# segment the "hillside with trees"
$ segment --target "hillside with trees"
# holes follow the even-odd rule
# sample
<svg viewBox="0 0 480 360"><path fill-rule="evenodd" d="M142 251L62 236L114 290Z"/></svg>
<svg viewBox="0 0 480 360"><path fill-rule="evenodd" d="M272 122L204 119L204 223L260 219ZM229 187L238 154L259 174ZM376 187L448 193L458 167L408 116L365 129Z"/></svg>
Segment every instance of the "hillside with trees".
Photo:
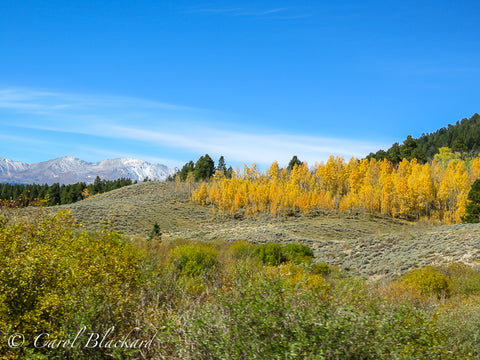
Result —
<svg viewBox="0 0 480 360"><path fill-rule="evenodd" d="M213 176L216 172L223 172L226 177L230 178L233 172L231 165L227 169L224 156L220 156L216 167L212 158L207 154L203 155L194 163L191 159L189 162L185 163L181 170L176 173L175 176L169 178L168 180L172 181L175 179L182 181L188 181L190 182L207 180Z"/></svg>
<svg viewBox="0 0 480 360"><path fill-rule="evenodd" d="M40 205L42 204L50 206L69 204L85 199L94 195L103 193L133 184L132 180L127 178L123 178L115 180L102 180L98 175L92 184L87 185L83 182L68 185L56 183L51 185L45 184L10 184L6 183L0 184L0 207L19 207Z"/></svg>
<svg viewBox="0 0 480 360"><path fill-rule="evenodd" d="M423 134L417 140L410 135L404 140L402 145L395 143L387 150L380 150L375 153L370 153L367 158L374 158L379 161L385 159L397 165L404 158L410 161L415 158L421 163L433 160L435 155L439 153L439 149L443 147L448 147L454 152L460 153L463 158L469 157L472 158L477 156L480 152L480 115L476 113L469 119L465 118L454 125L449 124L448 127L444 127L432 133Z"/></svg>
<svg viewBox="0 0 480 360"><path fill-rule="evenodd" d="M230 180L221 173L217 173L209 182L205 182L195 190L192 197L197 203L205 205L212 204L221 212L232 215L241 210L248 215L254 215L258 213L285 214L300 212L305 214L328 210L347 212L363 209L373 215L378 214L391 217L412 220L424 218L445 223L459 223L465 214L470 189L475 180L480 178L480 158L475 158L471 163L460 159L442 159L438 157L431 162L422 164L415 159L410 160L404 159L396 166L388 160L365 159L361 160L353 158L347 163L343 158L331 156L326 163L318 164L310 170L306 163L293 165L293 170L281 169L275 161L265 173L258 171L255 165L245 166L241 175L234 172Z"/></svg>

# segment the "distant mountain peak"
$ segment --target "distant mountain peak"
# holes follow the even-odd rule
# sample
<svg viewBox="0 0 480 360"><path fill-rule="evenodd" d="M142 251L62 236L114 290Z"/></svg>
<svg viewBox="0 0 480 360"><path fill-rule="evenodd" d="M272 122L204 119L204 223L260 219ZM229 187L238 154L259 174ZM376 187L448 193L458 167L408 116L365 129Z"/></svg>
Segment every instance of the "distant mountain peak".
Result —
<svg viewBox="0 0 480 360"><path fill-rule="evenodd" d="M71 184L79 182L92 183L97 176L103 179L110 180L115 180L119 178L129 178L135 181L142 181L147 178L154 180L164 180L170 175L174 174L178 169L174 168L170 168L161 164L153 164L139 159L125 158L107 159L96 163L88 162L72 156L66 156L37 163L29 164L0 157L0 182L17 183L23 183L52 184L57 182L61 184Z"/></svg>

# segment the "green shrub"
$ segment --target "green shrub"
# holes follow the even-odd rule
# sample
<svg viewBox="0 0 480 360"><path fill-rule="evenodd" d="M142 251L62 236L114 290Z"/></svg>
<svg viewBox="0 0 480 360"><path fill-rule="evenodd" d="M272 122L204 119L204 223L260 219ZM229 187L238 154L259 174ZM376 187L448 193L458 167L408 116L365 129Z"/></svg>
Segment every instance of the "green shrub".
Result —
<svg viewBox="0 0 480 360"><path fill-rule="evenodd" d="M173 266L175 270L184 275L192 276L207 275L219 265L218 258L218 251L214 249L211 245L205 244L188 244L186 245L182 245L172 249L170 262Z"/></svg>
<svg viewBox="0 0 480 360"><path fill-rule="evenodd" d="M313 255L313 251L309 246L302 244L292 243L287 245L283 248L283 252L288 261L291 261L298 264L304 262L311 262Z"/></svg>
<svg viewBox="0 0 480 360"><path fill-rule="evenodd" d="M161 240L162 234L158 222L155 222L155 223L147 239L147 240L151 240L156 239Z"/></svg>
<svg viewBox="0 0 480 360"><path fill-rule="evenodd" d="M423 295L434 295L438 297L444 297L449 296L450 292L450 282L448 278L443 274L437 270L430 266L426 266L425 268L421 269L414 269L404 275L401 281L403 284L411 286L415 288Z"/></svg>
<svg viewBox="0 0 480 360"><path fill-rule="evenodd" d="M480 179L477 179L472 185L470 190L468 194L468 202L466 206L466 211L465 215L460 218L465 223L478 223L480 220Z"/></svg>
<svg viewBox="0 0 480 360"><path fill-rule="evenodd" d="M180 329L182 342L177 343L176 351L185 351L182 358L189 359L356 359L447 359L447 352L442 346L444 338L438 331L432 318L426 311L414 307L409 304L392 305L366 292L357 303L348 303L338 297L333 301L325 302L319 300L313 293L302 288L285 286L285 282L277 277L259 276L254 282L241 277L236 286L218 294L219 301L195 308L195 313L190 315L188 322Z"/></svg>
<svg viewBox="0 0 480 360"><path fill-rule="evenodd" d="M314 274L319 274L325 276L327 276L331 274L332 270L330 266L328 264L324 263L317 263L313 264L311 272Z"/></svg>
<svg viewBox="0 0 480 360"><path fill-rule="evenodd" d="M32 343L35 336L47 332L53 337L61 339L79 331L84 326L88 326L88 332L103 332L115 325L118 336L125 336L135 325L135 318L138 311L140 288L142 281L141 263L144 256L127 239L112 231L105 231L98 233L79 232L75 227L74 221L67 211L59 211L56 215L25 221L17 218L13 224L7 223L0 231L0 326L0 338L5 339L12 333L22 333L27 341L22 349L11 349L0 345L0 358L81 358L98 359L103 357L100 351L88 355L83 348L59 347L53 355L45 349L35 349Z"/></svg>
<svg viewBox="0 0 480 360"><path fill-rule="evenodd" d="M445 267L439 268L438 270L448 277L451 281L450 284L451 292L454 294L467 295L476 294L480 293L480 273L468 265L460 263L453 263Z"/></svg>
<svg viewBox="0 0 480 360"><path fill-rule="evenodd" d="M255 245L246 241L236 241L231 244L231 245L228 250L228 252L233 258L238 259L243 259L252 258L256 256L256 253L257 245Z"/></svg>
<svg viewBox="0 0 480 360"><path fill-rule="evenodd" d="M446 346L450 349L455 349L453 354L459 354L456 357L460 359L480 359L480 343L478 340L480 337L480 305L478 297L461 297L455 299L453 303L447 304L440 309L437 322L440 331L446 335ZM469 354L463 357L460 354Z"/></svg>
<svg viewBox="0 0 480 360"><path fill-rule="evenodd" d="M266 243L268 244L263 244L257 247L257 251L256 252L257 256L264 264L272 266L276 266L287 261L287 259L284 253L281 245L277 243Z"/></svg>

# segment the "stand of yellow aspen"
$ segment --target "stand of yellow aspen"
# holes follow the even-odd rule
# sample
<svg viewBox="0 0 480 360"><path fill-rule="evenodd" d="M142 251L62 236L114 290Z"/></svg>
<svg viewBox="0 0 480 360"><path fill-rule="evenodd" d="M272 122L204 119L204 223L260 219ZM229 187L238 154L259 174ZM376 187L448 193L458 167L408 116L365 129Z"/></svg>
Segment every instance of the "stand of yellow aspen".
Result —
<svg viewBox="0 0 480 360"><path fill-rule="evenodd" d="M203 205L214 204L221 213L233 214L243 208L248 216L267 211L273 215L298 211L305 213L321 210L351 211L357 209L363 209L372 214L378 214L411 220L423 218L448 224L461 222L461 218L465 213L468 193L474 180L480 178L480 158L466 160L454 159L447 161L437 158L430 163L419 164L416 159L409 161L405 159L396 166L386 160L365 159L361 160L353 158L347 163L344 158L331 156L326 163L316 164L312 169L306 164L294 167L291 171L280 169L278 163L274 162L265 172L258 171L256 165L244 166L243 173L234 172L231 179L226 178L222 172L217 172L211 180L203 183L192 192L192 200Z"/></svg>

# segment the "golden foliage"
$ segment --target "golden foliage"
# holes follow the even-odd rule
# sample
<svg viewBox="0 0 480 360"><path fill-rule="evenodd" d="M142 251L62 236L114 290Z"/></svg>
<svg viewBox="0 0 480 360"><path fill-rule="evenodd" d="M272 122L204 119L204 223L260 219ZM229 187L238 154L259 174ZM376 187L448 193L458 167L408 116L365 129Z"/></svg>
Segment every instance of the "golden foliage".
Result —
<svg viewBox="0 0 480 360"><path fill-rule="evenodd" d="M372 214L379 214L412 220L423 218L439 220L445 223L458 223L465 210L468 192L474 180L480 177L480 158L467 162L457 158L450 158L445 151L430 164L419 164L416 159L409 161L405 159L396 166L386 160L365 159L361 160L353 158L347 163L343 158L331 156L326 163L316 164L311 170L306 163L294 167L290 172L286 169L280 169L278 163L274 162L264 173L260 172L254 163L251 167L245 165L241 175L235 174L230 180L220 173L208 182L203 184L193 192L192 199L199 204L214 204L222 212L232 215L243 208L247 216L267 212L274 216L278 214L290 214L296 212L309 213L313 211L326 210L348 211L352 209L363 209Z"/></svg>

